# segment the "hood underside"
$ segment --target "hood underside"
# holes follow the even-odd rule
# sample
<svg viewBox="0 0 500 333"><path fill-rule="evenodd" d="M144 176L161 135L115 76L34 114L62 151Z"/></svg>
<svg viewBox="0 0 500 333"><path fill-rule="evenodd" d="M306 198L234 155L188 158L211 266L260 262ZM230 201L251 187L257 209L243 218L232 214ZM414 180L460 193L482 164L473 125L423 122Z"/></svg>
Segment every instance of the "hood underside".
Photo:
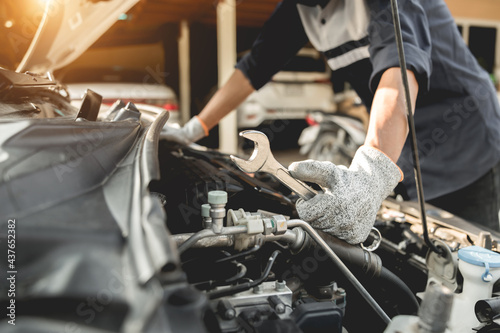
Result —
<svg viewBox="0 0 500 333"><path fill-rule="evenodd" d="M29 71L42 73L60 68L72 62L86 50L116 22L120 14L126 12L140 0L116 0L98 1L94 0L74 1L47 0L43 17L28 50L16 71L20 72Z"/></svg>

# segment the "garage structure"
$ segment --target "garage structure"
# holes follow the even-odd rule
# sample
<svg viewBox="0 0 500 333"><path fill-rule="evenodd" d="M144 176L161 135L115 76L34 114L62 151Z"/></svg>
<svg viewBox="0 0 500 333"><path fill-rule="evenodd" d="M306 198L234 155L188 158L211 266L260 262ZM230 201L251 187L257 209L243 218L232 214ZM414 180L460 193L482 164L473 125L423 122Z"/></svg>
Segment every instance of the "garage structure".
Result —
<svg viewBox="0 0 500 333"><path fill-rule="evenodd" d="M175 65L178 65L178 75L173 75L172 79L178 79L178 84L168 81L171 86L176 87L179 95L182 115L182 119L185 123L193 113L199 112L200 107L196 105L192 106L191 83L195 80L208 80L203 76L215 74L205 70L201 70L195 67L213 66L213 59L201 57L194 66L189 59L198 58L193 52L204 52L193 44L199 43L199 38L207 32L198 31L207 27L216 27L216 45L211 46L216 49L217 58L215 75L218 79L217 86L221 86L233 71L237 56L237 26L248 30L250 37L243 48L248 48L258 29L265 21L279 1L275 0L162 0L147 0L139 3L127 13L131 20L118 21L94 46L104 45L109 46L113 45L136 44L147 42L153 43L160 39L172 45L173 39L177 39L178 43L177 47L170 47L177 50L177 58L173 51L168 51L169 45L164 50L179 62L169 61L167 72L175 73ZM229 153L236 153L237 147L236 113L232 112L219 124L219 147L221 151ZM191 28L193 28L195 35L191 36ZM166 32L166 41L162 31ZM204 51L210 53L210 47Z"/></svg>
<svg viewBox="0 0 500 333"><path fill-rule="evenodd" d="M163 48L163 61L157 71L163 74L165 82L176 91L180 99L182 118L184 122L192 115L198 113L216 87L222 83L232 70L236 60L236 54L250 47L260 28L280 0L140 0L132 9L120 16L119 20L93 45L90 52L109 48L160 43ZM473 7L466 0L446 0L461 29L465 40L490 73L500 76L500 35L497 31L500 27L500 4L494 0L476 0ZM19 26L24 38L29 34L34 34L37 14L41 7L42 0L24 0L20 1L8 1L3 4L3 11L9 12L9 6L26 6L23 17L13 18L17 24L12 27L6 24L0 28L5 29L2 39L7 37L7 42L21 49L29 44L13 37L12 30ZM235 152L236 142L235 114L222 122L221 128L220 149L225 152ZM140 63L139 58L152 55L130 52L128 60ZM211 133L211 141L217 136ZM52 0L56 3L63 0Z"/></svg>
<svg viewBox="0 0 500 333"><path fill-rule="evenodd" d="M191 107L191 85L198 72L189 62L192 43L197 41L190 40L190 29L193 25L216 26L217 34L217 69L218 85L223 84L230 74L236 61L237 39L236 34L237 26L241 29L247 28L247 34L250 39L255 36L258 29L272 12L279 0L143 0L130 11L132 21L120 21L105 35L101 39L97 45L128 44L134 44L157 38L159 27L167 23L171 27L178 25L179 94L183 121L187 121L193 112L200 111L195 107ZM500 4L492 0L478 0L471 9L470 3L464 0L446 0L452 13L465 28L462 32L467 43L474 42L469 40L469 29L471 25L491 27L495 29L493 37L494 43L484 51L490 55L491 73L500 74L500 34L496 33L497 29L500 25ZM223 152L236 152L236 117L234 112L221 122L219 133L220 141L219 147ZM251 40L244 40L241 44L247 47L251 46ZM492 6L496 6L499 10L491 10ZM205 66L210 66L210 62L206 62ZM481 53L475 55L481 58Z"/></svg>

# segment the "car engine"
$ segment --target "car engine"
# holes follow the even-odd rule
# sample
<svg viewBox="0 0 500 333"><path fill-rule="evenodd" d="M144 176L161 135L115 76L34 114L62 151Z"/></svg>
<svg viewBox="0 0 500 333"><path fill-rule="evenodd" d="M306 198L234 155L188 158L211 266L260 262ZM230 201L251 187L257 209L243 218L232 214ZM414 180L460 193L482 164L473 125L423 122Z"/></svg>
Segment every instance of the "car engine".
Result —
<svg viewBox="0 0 500 333"><path fill-rule="evenodd" d="M152 190L163 199L167 215L175 219L166 221L181 252L182 267L190 283L208 296L211 311L215 315L212 323L217 331L228 332L277 330L302 332L341 331L357 332L366 331L368 321L372 332L383 331L386 324L320 246L300 227L279 230L280 221L292 223L297 217L293 204L297 197L269 175L257 173L249 175L238 170L227 156L214 151L202 151L186 147L176 148L162 141L160 161L169 166L160 181L152 185ZM417 314L420 302L415 295L426 290L428 271L428 249L422 237L423 232L416 203L403 202L388 198L381 208L372 234L366 247L353 246L325 233L319 232L325 241L346 264L389 316ZM432 236L456 252L459 248L481 243L496 250L497 244L488 232L482 231L442 210L428 207ZM205 239L202 230L215 230L211 212L224 206L227 216L223 232ZM231 229L243 225L247 227L246 233L232 235ZM217 195L228 196L223 205L209 204L217 201ZM190 242L195 234L203 238ZM181 191L161 191L174 188ZM358 320L361 313L365 321Z"/></svg>
<svg viewBox="0 0 500 333"><path fill-rule="evenodd" d="M446 293L431 292L430 306L424 307L427 291L442 284L455 293L460 304L473 305L479 300L477 331L498 332L496 300L498 267L492 264L477 290L470 282L469 269L457 263L462 249L481 246L492 257L497 254L499 234L479 228L444 211L427 206L429 236L442 250L441 255L431 252L423 239L423 229L417 204L388 198L381 207L369 239L361 246L350 245L330 235L316 231L298 218L295 208L297 196L272 177L263 173L247 174L239 170L227 155L197 146L181 146L161 139L161 131L169 115L162 109L118 102L107 113L94 120L96 95L86 104L87 110L71 108L64 94L55 83L40 77L2 70L0 90L0 241L2 253L15 255L0 261L0 271L7 274L0 286L0 308L8 310L0 319L0 332L356 332L411 331L412 325L428 325L430 331L449 316L448 327L462 323L456 308L452 309ZM474 309L463 306L463 314L475 319ZM401 325L392 331L388 323ZM481 298L472 300L471 292Z"/></svg>

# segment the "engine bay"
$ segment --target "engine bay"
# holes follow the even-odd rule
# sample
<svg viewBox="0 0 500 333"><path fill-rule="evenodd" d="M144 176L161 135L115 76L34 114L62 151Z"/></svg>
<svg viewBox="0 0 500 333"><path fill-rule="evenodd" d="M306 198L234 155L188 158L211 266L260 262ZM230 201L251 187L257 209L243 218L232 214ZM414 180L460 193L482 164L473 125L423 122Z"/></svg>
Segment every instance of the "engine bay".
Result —
<svg viewBox="0 0 500 333"><path fill-rule="evenodd" d="M305 332L342 332L342 327L349 332L365 331L369 321L372 332L385 330L386 324L322 248L300 227L281 230L271 227L281 221L293 221L298 218L293 204L297 197L269 175L263 173L247 174L235 167L227 156L214 151L201 151L185 147L177 148L164 141L160 146L160 164L167 165L159 182L152 184L151 190L162 198L167 215L167 223L179 248L183 270L190 284L207 295L213 317L211 330L226 332L279 330ZM379 231L371 233L366 247L353 246L320 231L321 236L355 275L389 317L417 314L421 299L414 296L426 289L428 273L429 250L422 238L423 232L416 203L387 199L381 208L374 226ZM463 247L481 243L495 250L497 245L488 232L484 232L444 211L429 206L428 211L432 238L439 240L454 252ZM246 225L246 233L234 234L229 229L186 245L192 236L213 228L209 212L210 208L205 207L211 193L227 193L227 215L224 228ZM361 313L364 319L358 320Z"/></svg>
<svg viewBox="0 0 500 333"><path fill-rule="evenodd" d="M161 139L161 131L169 115L164 110L142 109L138 106L118 102L98 121L82 118L73 109L58 115L67 101L57 92L46 93L47 87L14 86L3 96L10 116L0 120L0 147L7 155L0 164L0 209L3 224L15 220L20 243L16 251L15 300L17 321L15 326L8 323L9 317L0 321L0 331L5 332L270 332L404 332L423 323L431 328L447 320L451 332L476 328L480 333L498 330L496 301L499 275L496 263L499 235L428 205L426 210L429 236L443 252L429 252L417 203L390 198L383 202L368 240L361 246L354 246L313 228L298 218L295 206L298 196L267 173L248 174L239 170L228 155L198 146L183 146ZM8 296L12 283L0 284L0 306L7 309L12 303ZM26 100L31 100L30 113L51 110L52 117L25 117ZM436 285L444 286L453 293L457 306L452 308L449 293L433 291ZM478 265L468 265L471 256L482 260ZM5 260L0 262L0 270L8 271ZM6 234L0 234L1 244L7 244Z"/></svg>

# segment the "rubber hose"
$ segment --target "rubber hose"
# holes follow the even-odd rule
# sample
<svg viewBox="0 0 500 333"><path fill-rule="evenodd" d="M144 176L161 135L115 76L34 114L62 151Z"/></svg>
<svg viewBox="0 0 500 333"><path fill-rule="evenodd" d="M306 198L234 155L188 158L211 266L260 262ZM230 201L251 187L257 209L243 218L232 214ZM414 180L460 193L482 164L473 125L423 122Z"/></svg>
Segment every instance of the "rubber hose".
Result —
<svg viewBox="0 0 500 333"><path fill-rule="evenodd" d="M380 258L377 254L365 250L358 246L352 245L338 238L324 232L318 231L318 232L331 249L333 250L344 263L361 268L368 278L377 278L380 276L382 268L382 262Z"/></svg>
<svg viewBox="0 0 500 333"><path fill-rule="evenodd" d="M207 293L208 298L212 300L218 298L230 295L247 290L251 289L251 288L260 284L265 281L268 277L270 273L272 267L275 261L277 256L281 253L279 250L275 250L271 255L268 260L267 264L262 275L257 279L253 281L240 284L236 285L232 287L220 290L217 290Z"/></svg>
<svg viewBox="0 0 500 333"><path fill-rule="evenodd" d="M381 272L379 279L380 280L386 281L399 290L402 294L407 296L406 298L411 302L408 305L414 313L417 313L419 307L419 303L416 297L408 286L396 275L385 267L382 267ZM398 291L393 294L398 295ZM406 305L407 301L405 303Z"/></svg>
<svg viewBox="0 0 500 333"><path fill-rule="evenodd" d="M409 306L416 313L418 310L419 304L417 298L406 284L396 275L386 268L382 266L382 262L380 258L377 254L365 250L360 247L349 244L329 234L318 231L328 245L341 259L344 263L361 268L368 278L386 281L402 292L408 299L410 301Z"/></svg>

